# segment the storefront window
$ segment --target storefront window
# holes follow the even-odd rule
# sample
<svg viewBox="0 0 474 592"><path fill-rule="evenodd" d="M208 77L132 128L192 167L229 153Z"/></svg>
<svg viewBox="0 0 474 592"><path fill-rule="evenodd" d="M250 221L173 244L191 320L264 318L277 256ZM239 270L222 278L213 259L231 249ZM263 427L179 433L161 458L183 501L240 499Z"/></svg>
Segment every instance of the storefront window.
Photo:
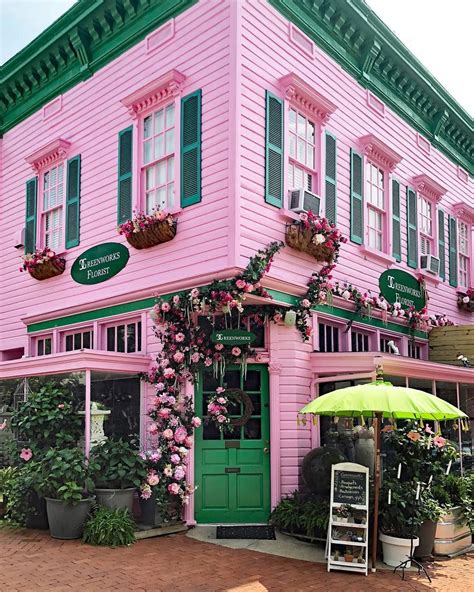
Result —
<svg viewBox="0 0 474 592"><path fill-rule="evenodd" d="M408 380L408 386L411 388L423 391L430 394L433 394L433 380L429 379L424 379L409 377Z"/></svg>

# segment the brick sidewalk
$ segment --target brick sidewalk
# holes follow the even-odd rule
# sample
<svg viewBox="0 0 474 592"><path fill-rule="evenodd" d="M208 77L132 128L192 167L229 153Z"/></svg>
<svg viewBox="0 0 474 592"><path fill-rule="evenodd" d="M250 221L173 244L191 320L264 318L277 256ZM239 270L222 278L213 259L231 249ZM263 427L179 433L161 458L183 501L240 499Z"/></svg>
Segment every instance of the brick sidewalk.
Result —
<svg viewBox="0 0 474 592"><path fill-rule="evenodd" d="M2 528L0 532L0 590L7 592L64 592L73 590L83 592L131 591L170 592L295 592L311 590L323 592L365 592L374 590L384 592L466 592L474 590L474 565L473 556L435 564L431 570L433 586L411 574L405 582L389 571L381 571L367 577L340 572L327 573L325 566L246 550L236 550L194 540L182 534L140 541L131 547L114 549L88 546L76 541L58 541L43 532Z"/></svg>

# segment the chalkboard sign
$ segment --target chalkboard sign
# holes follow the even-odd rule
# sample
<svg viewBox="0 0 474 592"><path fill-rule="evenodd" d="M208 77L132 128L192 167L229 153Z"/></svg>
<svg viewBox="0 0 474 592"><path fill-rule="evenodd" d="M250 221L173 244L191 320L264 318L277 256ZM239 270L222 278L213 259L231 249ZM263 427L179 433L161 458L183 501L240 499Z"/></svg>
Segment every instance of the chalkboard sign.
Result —
<svg viewBox="0 0 474 592"><path fill-rule="evenodd" d="M365 473L350 471L341 471L343 470L334 472L334 486L333 501L336 503L340 503L356 505L365 505L366 501L366 477Z"/></svg>

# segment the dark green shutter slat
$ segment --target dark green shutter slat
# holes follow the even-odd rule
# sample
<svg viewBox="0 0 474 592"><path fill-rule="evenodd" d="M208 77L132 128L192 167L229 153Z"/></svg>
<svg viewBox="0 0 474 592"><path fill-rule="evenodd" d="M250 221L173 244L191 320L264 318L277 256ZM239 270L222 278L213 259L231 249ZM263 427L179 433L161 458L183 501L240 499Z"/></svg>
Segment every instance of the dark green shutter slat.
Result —
<svg viewBox="0 0 474 592"><path fill-rule="evenodd" d="M67 166L67 184L66 207L66 235L65 240L66 248L71 248L79 245L80 235L80 186L81 164L81 156L78 155L68 161Z"/></svg>
<svg viewBox="0 0 474 592"><path fill-rule="evenodd" d="M457 246L457 227L456 218L449 216L448 219L449 220L448 224L449 256L449 284L454 287L457 287L458 283L458 277L457 279L458 270L457 255L458 257Z"/></svg>
<svg viewBox="0 0 474 592"><path fill-rule="evenodd" d="M129 127L119 132L118 174L118 200L117 217L119 225L132 217L132 140L133 128Z"/></svg>
<svg viewBox="0 0 474 592"><path fill-rule="evenodd" d="M280 208L283 208L283 153L284 137L283 100L267 91L266 92L265 155L265 201L270 204Z"/></svg>
<svg viewBox="0 0 474 592"><path fill-rule="evenodd" d="M351 169L351 176L350 215L350 238L352 242L359 244L363 244L364 213L363 212L363 159L361 155L351 149L350 157Z"/></svg>
<svg viewBox="0 0 474 592"><path fill-rule="evenodd" d="M407 265L412 268L416 269L418 266L418 244L417 221L417 199L416 192L407 186Z"/></svg>
<svg viewBox="0 0 474 592"><path fill-rule="evenodd" d="M336 220L336 169L337 163L336 138L328 132L326 132L325 137L325 217L331 222L335 224Z"/></svg>
<svg viewBox="0 0 474 592"><path fill-rule="evenodd" d="M181 99L181 174L180 178L181 186L181 207L186 207L201 202L201 197L201 89Z"/></svg>
<svg viewBox="0 0 474 592"><path fill-rule="evenodd" d="M36 245L37 210L37 192L38 178L36 177L26 181L26 207L25 230L25 253L30 253L34 252Z"/></svg>
<svg viewBox="0 0 474 592"><path fill-rule="evenodd" d="M401 260L401 227L400 204L400 185L398 181L392 178L392 255L399 263Z"/></svg>
<svg viewBox="0 0 474 592"><path fill-rule="evenodd" d="M445 218L444 211L440 209L438 212L438 254L440 262L439 273L440 278L445 279L446 275L446 262L445 249L446 245L445 236Z"/></svg>

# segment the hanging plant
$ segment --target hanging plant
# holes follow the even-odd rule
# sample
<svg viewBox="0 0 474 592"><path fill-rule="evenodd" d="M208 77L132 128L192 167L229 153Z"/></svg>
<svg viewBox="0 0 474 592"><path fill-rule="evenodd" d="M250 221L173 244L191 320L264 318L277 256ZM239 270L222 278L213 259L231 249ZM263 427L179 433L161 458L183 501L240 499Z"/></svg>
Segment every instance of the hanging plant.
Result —
<svg viewBox="0 0 474 592"><path fill-rule="evenodd" d="M40 281L60 275L64 272L66 263L65 259L60 257L52 250L47 247L36 250L32 253L27 254L22 257L23 264L20 268L20 272L27 271L34 278Z"/></svg>
<svg viewBox="0 0 474 592"><path fill-rule="evenodd" d="M118 230L119 234L124 235L128 243L137 249L143 249L148 248L170 241L175 237L177 228L177 223L173 215L157 208L148 215L141 213L136 213L133 218L118 226Z"/></svg>
<svg viewBox="0 0 474 592"><path fill-rule="evenodd" d="M286 228L286 244L298 251L305 252L315 257L316 261L331 263L336 262L339 254L340 245L346 241L334 224L323 218L316 215L310 209L309 213L300 213L300 219L287 225Z"/></svg>
<svg viewBox="0 0 474 592"><path fill-rule="evenodd" d="M463 292L458 292L457 304L460 309L464 311L473 312L474 310L474 288L468 288L465 293Z"/></svg>

